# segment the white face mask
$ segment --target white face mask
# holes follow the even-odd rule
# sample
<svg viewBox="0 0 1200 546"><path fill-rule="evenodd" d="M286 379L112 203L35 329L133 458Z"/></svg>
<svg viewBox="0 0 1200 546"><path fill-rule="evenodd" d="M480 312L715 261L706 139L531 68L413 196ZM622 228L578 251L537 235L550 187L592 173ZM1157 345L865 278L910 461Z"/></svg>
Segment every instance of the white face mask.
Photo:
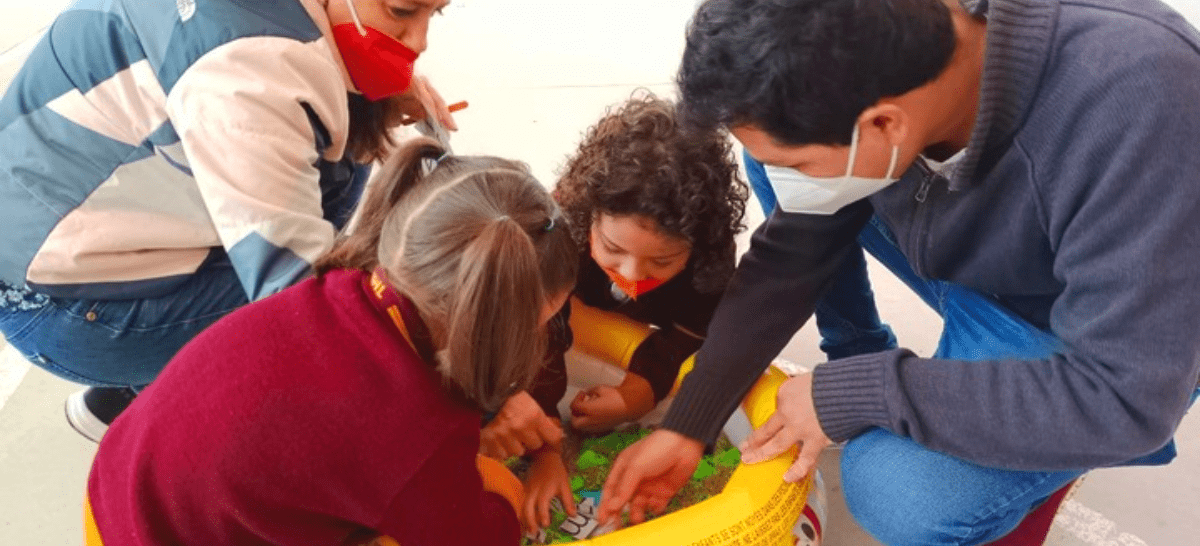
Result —
<svg viewBox="0 0 1200 546"><path fill-rule="evenodd" d="M896 181L893 174L898 158L899 147L894 144L889 166L885 177L881 179L854 177L852 173L856 158L859 136L857 123L854 128L847 167L845 175L838 177L813 177L791 168L771 166L764 166L768 178L776 194L779 207L786 212L828 215L832 215L846 205L875 193Z"/></svg>

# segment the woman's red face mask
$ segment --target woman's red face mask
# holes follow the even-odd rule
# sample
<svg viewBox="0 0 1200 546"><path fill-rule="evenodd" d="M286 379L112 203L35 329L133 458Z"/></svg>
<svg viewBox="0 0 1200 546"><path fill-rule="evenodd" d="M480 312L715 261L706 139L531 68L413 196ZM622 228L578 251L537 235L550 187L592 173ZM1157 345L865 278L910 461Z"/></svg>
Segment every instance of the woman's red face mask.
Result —
<svg viewBox="0 0 1200 546"><path fill-rule="evenodd" d="M344 0L353 21L333 25L332 29L334 40L351 79L355 86L363 96L373 102L404 93L410 86L414 72L414 64L420 54L396 38L376 28L362 23L353 0Z"/></svg>

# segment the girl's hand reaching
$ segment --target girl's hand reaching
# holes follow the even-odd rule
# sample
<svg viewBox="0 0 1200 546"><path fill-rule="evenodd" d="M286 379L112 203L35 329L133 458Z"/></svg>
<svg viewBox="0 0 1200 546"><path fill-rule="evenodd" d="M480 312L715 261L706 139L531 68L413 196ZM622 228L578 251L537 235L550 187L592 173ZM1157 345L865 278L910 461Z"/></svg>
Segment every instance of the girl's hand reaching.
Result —
<svg viewBox="0 0 1200 546"><path fill-rule="evenodd" d="M558 421L547 416L532 397L525 391L521 391L508 399L494 418L481 431L481 440L480 453L501 460L541 449L546 445L557 449L564 435Z"/></svg>
<svg viewBox="0 0 1200 546"><path fill-rule="evenodd" d="M568 515L576 516L576 507L566 468L558 451L551 449L543 449L535 454L525 482L525 499L521 517L523 527L530 533L535 533L540 529L550 525L550 502L555 497L559 498Z"/></svg>
<svg viewBox="0 0 1200 546"><path fill-rule="evenodd" d="M623 382L618 387L606 386L599 386L579 392L571 403L570 409L572 414L571 423L576 429L592 433L609 431L621 423L638 420L655 407L654 393L647 380L635 373L627 373Z"/></svg>
<svg viewBox="0 0 1200 546"><path fill-rule="evenodd" d="M597 386L578 393L572 402L570 408L572 416L571 423L574 428L591 433L607 431L628 420L630 413L629 408L617 388L610 386Z"/></svg>

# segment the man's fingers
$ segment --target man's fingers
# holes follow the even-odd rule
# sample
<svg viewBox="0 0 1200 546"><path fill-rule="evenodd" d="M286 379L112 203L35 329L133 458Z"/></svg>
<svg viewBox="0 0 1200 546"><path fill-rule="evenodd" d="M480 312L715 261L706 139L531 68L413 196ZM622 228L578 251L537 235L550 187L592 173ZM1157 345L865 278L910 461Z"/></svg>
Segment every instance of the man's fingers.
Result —
<svg viewBox="0 0 1200 546"><path fill-rule="evenodd" d="M822 448L817 442L806 442L801 445L800 450L795 461L784 475L785 481L794 483L804 478L816 464Z"/></svg>
<svg viewBox="0 0 1200 546"><path fill-rule="evenodd" d="M637 524L645 522L648 518L661 513L665 510L666 505L669 501L669 498L665 499L655 492L650 494L639 494L634 497L630 504L630 523Z"/></svg>
<svg viewBox="0 0 1200 546"><path fill-rule="evenodd" d="M482 454L495 459L502 460L503 449L495 439L489 435L485 434L481 439L481 448L480 450Z"/></svg>
<svg viewBox="0 0 1200 546"><path fill-rule="evenodd" d="M771 459L785 452L798 442L795 438L784 429L780 431L759 447L743 455L742 460L750 464Z"/></svg>
<svg viewBox="0 0 1200 546"><path fill-rule="evenodd" d="M762 426L754 430L739 447L742 461L749 464L757 463L770 458L764 455L764 447L777 436L784 427L784 419L777 413L769 418Z"/></svg>
<svg viewBox="0 0 1200 546"><path fill-rule="evenodd" d="M654 495L647 500L647 509L654 514L660 514L664 512L670 499L669 497L663 497L660 495Z"/></svg>
<svg viewBox="0 0 1200 546"><path fill-rule="evenodd" d="M784 482L794 483L802 479L807 475L812 462L801 458L797 458L788 469L783 476Z"/></svg>

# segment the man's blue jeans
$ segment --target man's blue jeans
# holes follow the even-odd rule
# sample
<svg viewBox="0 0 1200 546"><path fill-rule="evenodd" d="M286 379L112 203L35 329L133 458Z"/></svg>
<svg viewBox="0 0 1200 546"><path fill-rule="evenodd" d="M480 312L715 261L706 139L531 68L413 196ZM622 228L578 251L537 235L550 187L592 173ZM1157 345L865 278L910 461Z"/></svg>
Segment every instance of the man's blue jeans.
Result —
<svg viewBox="0 0 1200 546"><path fill-rule="evenodd" d="M1084 470L1060 472L1028 472L987 468L928 449L915 442L882 429L873 429L847 442L841 460L843 488L848 508L860 525L884 544L980 544L995 540L1013 529L1025 515L1051 494L1082 474ZM1041 357L1052 353L1060 347L1059 339L1026 323L990 299L951 283L923 280L915 274L878 218L873 218L860 235L860 243L944 317L945 326L934 357L973 360L1003 357Z"/></svg>
<svg viewBox="0 0 1200 546"><path fill-rule="evenodd" d="M980 544L996 540L1012 530L1030 511L1058 489L1083 474L1087 469L1053 472L1016 471L984 467L928 449L915 442L882 429L872 429L846 443L841 459L842 485L849 510L863 528L885 544L957 545ZM889 229L875 216L858 237L863 247L901 279L944 318L944 328L933 358L980 360L1000 358L1042 358L1062 349L1059 338L1026 322L992 298L955 284L919 278L897 247ZM1125 464L1165 464L1176 455L1173 441L1159 451Z"/></svg>
<svg viewBox="0 0 1200 546"><path fill-rule="evenodd" d="M862 249L857 246L850 254L827 292L817 304L814 315L821 338L820 347L830 360L895 348L897 342L892 330L879 317L867 273L867 266ZM762 164L744 152L743 157L749 183L766 216L770 216L775 208L777 200Z"/></svg>
<svg viewBox="0 0 1200 546"><path fill-rule="evenodd" d="M176 291L158 298L122 300L65 300L48 297L0 282L0 328L8 342L33 363L67 380L92 386L141 388L150 383L183 345L211 323L249 301L228 259L220 252Z"/></svg>

